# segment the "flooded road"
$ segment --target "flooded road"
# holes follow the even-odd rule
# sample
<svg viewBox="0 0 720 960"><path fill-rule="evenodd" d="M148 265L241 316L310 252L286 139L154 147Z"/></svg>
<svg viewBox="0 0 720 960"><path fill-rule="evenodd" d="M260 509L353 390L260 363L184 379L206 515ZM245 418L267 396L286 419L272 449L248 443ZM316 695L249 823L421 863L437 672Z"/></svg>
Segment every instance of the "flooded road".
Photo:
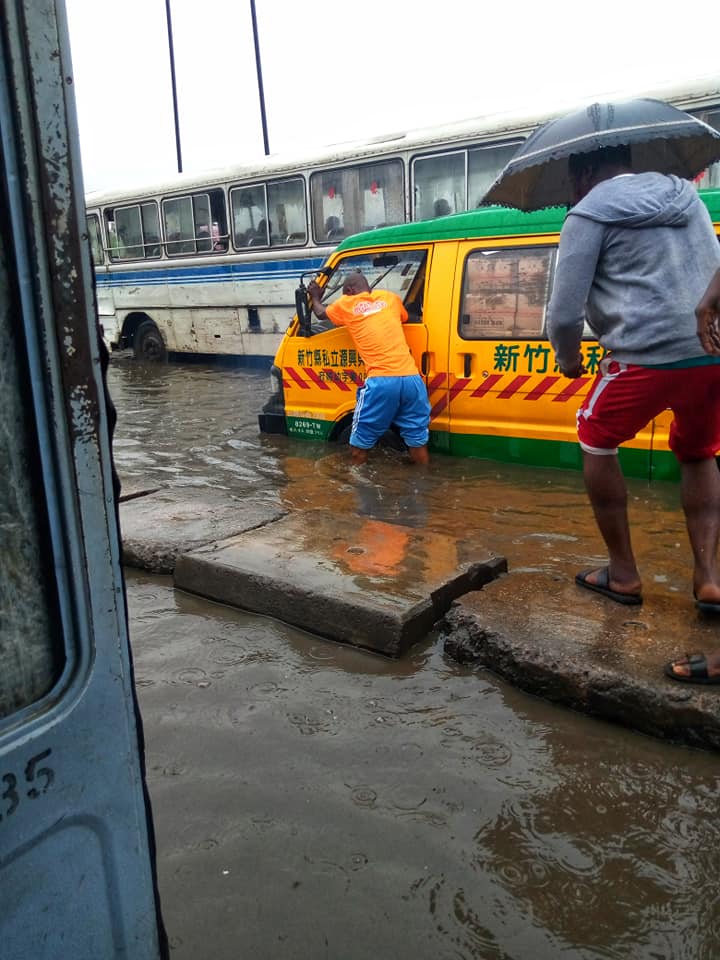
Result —
<svg viewBox="0 0 720 960"><path fill-rule="evenodd" d="M177 593L168 578L127 571L131 626L160 853L161 890L174 958L365 960L369 958L533 960L540 958L715 958L720 955L718 787L718 756L670 746L533 699L483 672L465 669L446 659L435 635L397 663L314 638L285 625ZM333 507L367 517L366 536L377 519L397 524L399 552L404 528L420 526L457 537L459 560L481 547L506 556L512 569L542 569L564 577L601 554L579 475L435 457L427 474L416 471L392 455L379 453L361 474L350 470L344 451L257 434L257 414L269 390L267 372L175 365L153 369L114 361L109 384L119 412L115 456L126 492L146 486L211 487L288 509ZM631 486L638 555L661 589L689 592L689 555L675 487Z"/></svg>

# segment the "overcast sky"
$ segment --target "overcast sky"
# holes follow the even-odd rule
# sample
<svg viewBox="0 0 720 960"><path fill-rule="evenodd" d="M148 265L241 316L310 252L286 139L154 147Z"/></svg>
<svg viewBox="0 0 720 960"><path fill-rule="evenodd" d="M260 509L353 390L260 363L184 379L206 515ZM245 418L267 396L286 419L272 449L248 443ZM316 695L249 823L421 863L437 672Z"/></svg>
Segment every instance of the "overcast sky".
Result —
<svg viewBox="0 0 720 960"><path fill-rule="evenodd" d="M720 2L713 0L672 9L644 0L606 0L592 7L575 0L516 0L512 3L486 0L333 0L256 0L270 150L279 153L509 110L548 110L593 96L646 89L720 73L717 38L720 33ZM165 0L67 0L85 186L89 190L128 186L169 176L177 171ZM252 160L264 154L249 0L171 0L183 167L187 173Z"/></svg>

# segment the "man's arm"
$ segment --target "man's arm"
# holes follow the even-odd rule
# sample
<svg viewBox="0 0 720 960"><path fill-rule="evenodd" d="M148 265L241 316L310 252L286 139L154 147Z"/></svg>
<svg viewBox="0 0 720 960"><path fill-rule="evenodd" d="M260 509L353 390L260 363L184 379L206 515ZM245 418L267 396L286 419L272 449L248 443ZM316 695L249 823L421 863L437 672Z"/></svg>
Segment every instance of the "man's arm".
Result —
<svg viewBox="0 0 720 960"><path fill-rule="evenodd" d="M316 281L311 281L308 285L307 289L310 297L312 311L319 320L324 321L328 319L327 313L321 302L322 292L322 288L318 285Z"/></svg>
<svg viewBox="0 0 720 960"><path fill-rule="evenodd" d="M547 318L547 333L556 356L556 360L562 374L570 378L576 378L587 372L583 365L580 349L585 319L585 308L600 253L604 230L602 225L578 216L570 215L565 222L561 234L557 266Z"/></svg>
<svg viewBox="0 0 720 960"><path fill-rule="evenodd" d="M720 269L718 269L711 280L708 287L695 310L697 322L697 334L706 353L716 356L720 356Z"/></svg>

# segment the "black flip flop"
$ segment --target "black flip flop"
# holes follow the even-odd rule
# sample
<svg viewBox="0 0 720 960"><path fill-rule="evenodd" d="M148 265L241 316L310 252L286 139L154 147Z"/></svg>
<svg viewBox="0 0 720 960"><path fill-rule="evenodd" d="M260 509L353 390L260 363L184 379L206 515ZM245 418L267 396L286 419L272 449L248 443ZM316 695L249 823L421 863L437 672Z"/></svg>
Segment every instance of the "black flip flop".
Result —
<svg viewBox="0 0 720 960"><path fill-rule="evenodd" d="M613 590L609 588L609 567L588 569L575 575L575 583L584 588L598 593L618 603L625 605L639 605L643 603L641 594L621 593ZM597 583L591 583L586 578L591 574L597 574L599 578Z"/></svg>
<svg viewBox="0 0 720 960"><path fill-rule="evenodd" d="M697 652L690 654L686 654L683 659L671 661L664 666L664 672L666 676L675 681L695 684L720 685L720 674L712 676L708 675L707 659L704 653ZM675 673L672 668L676 665L689 665L691 674L687 676Z"/></svg>
<svg viewBox="0 0 720 960"><path fill-rule="evenodd" d="M716 616L720 615L720 603L717 602L705 601L698 599L695 595L695 606L698 611Z"/></svg>

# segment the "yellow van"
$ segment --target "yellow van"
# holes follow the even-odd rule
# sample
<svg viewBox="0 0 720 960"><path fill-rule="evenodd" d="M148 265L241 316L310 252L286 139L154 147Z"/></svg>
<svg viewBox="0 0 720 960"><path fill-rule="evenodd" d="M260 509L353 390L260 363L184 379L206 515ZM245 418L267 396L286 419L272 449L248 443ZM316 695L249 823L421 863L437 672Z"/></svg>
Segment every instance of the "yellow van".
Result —
<svg viewBox="0 0 720 960"><path fill-rule="evenodd" d="M395 291L404 301L411 320L405 327L409 347L426 382L431 403L430 448L451 454L550 467L581 468L581 458L576 438L575 414L592 381L603 351L591 337L582 343L588 375L572 381L563 377L555 366L553 352L545 334L545 316L553 279L559 234L565 213L560 207L529 214L503 208L487 208L433 220L377 229L346 238L334 251L320 272L325 304L340 296L345 276L353 270L363 271L371 285ZM302 282L298 292L298 313L280 344L272 370L276 388L260 416L260 431L316 440L347 442L357 389L364 381L364 364L345 328L325 327L309 316ZM678 467L666 444L670 412L654 421L619 452L626 475L648 479L676 479ZM700 192L720 234L720 189Z"/></svg>

